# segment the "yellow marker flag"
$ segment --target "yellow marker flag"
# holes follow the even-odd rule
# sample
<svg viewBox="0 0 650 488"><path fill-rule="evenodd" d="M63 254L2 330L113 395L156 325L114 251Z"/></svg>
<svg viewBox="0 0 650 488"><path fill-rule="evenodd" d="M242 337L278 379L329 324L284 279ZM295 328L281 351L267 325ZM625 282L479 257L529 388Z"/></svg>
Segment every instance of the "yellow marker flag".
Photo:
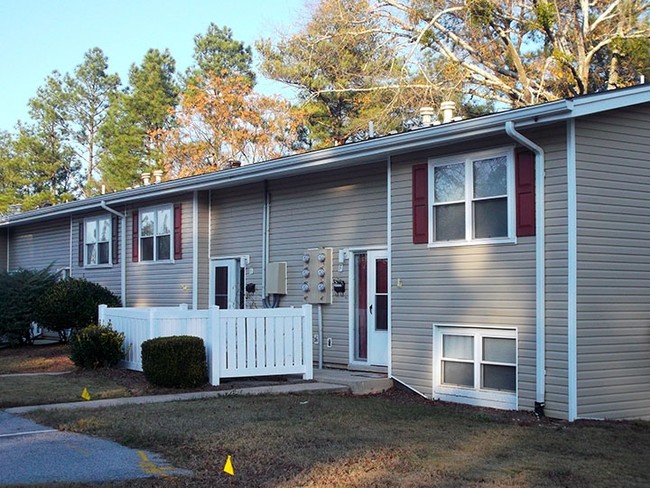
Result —
<svg viewBox="0 0 650 488"><path fill-rule="evenodd" d="M88 388L84 388L81 394L81 398L88 401L89 399L90 401L91 397L87 389Z"/></svg>
<svg viewBox="0 0 650 488"><path fill-rule="evenodd" d="M232 462L231 455L228 455L223 471L228 474L232 476L234 476L234 470Z"/></svg>

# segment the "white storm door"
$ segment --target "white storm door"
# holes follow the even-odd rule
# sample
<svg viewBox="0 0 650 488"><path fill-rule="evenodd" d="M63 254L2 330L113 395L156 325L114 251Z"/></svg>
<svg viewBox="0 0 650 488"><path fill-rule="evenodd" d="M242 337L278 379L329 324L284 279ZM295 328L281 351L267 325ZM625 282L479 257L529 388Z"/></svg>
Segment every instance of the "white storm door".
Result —
<svg viewBox="0 0 650 488"><path fill-rule="evenodd" d="M386 251L367 251L367 280L368 328L368 361L369 365L388 366L388 263Z"/></svg>
<svg viewBox="0 0 650 488"><path fill-rule="evenodd" d="M236 309L241 308L241 267L238 259L224 259L211 262L211 282L210 305L216 305L223 309Z"/></svg>

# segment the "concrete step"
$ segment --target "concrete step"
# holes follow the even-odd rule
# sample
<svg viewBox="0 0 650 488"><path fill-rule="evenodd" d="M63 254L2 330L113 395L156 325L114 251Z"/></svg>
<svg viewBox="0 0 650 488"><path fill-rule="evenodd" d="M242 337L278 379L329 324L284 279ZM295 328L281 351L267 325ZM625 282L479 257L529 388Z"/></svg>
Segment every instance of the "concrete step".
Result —
<svg viewBox="0 0 650 488"><path fill-rule="evenodd" d="M369 372L343 370L335 369L314 369L314 380L320 383L343 385L347 386L354 395L361 395L379 393L390 389L393 385L392 379L389 379L386 374Z"/></svg>

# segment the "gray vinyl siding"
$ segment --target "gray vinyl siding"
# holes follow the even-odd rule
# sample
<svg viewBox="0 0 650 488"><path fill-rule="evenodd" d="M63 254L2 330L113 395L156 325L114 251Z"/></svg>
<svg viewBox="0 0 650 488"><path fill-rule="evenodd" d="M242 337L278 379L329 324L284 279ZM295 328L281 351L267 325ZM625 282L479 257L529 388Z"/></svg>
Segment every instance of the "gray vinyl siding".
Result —
<svg viewBox="0 0 650 488"><path fill-rule="evenodd" d="M271 203L270 261L287 261L288 295L281 301L281 306L301 306L304 302L301 289L303 264L301 255L309 248L332 247L334 255L333 276L344 280L349 285L344 296L334 296L332 305L322 305L324 343L331 337L332 348L323 347L323 363L348 366L349 362L349 305L350 295L348 274L350 262L346 261L342 271L338 271L338 251L342 248L365 248L375 246L385 247L387 242L387 216L386 161L379 161L374 164L344 171L317 173L270 183ZM314 306L314 332L317 327L317 314ZM318 360L318 348L314 347L314 359Z"/></svg>
<svg viewBox="0 0 650 488"><path fill-rule="evenodd" d="M209 192L198 192L198 309L204 309L208 308L209 292L209 247L210 239L209 234L210 222L209 218L210 212Z"/></svg>
<svg viewBox="0 0 650 488"><path fill-rule="evenodd" d="M193 255L192 236L193 202L192 193L170 199L150 201L129 208L127 212L127 281L126 285L127 307L161 307L176 306L182 303L192 305L192 284ZM132 235L133 209L141 212L143 208L160 205L172 205L180 202L182 206L182 259L169 262L132 262Z"/></svg>
<svg viewBox="0 0 650 488"><path fill-rule="evenodd" d="M650 247L648 238L650 229L650 103L633 109L616 111L578 121L576 125L577 155L578 268L577 273L577 287L578 335L577 339L578 401L578 416L590 418L650 418Z"/></svg>
<svg viewBox="0 0 650 488"><path fill-rule="evenodd" d="M535 367L536 363L535 310L535 237L519 238L515 244L476 245L430 248L425 244L412 244L412 165L426 163L432 158L491 148L513 146L513 141L505 137L488 141L475 140L471 145L454 146L395 158L392 168L392 352L392 374L400 382L428 397L433 396L433 325L492 326L516 329L518 342L518 406L523 409L533 409L535 400ZM402 286L396 287L397 280L401 280ZM534 134L525 134L533 139Z"/></svg>
<svg viewBox="0 0 650 488"><path fill-rule="evenodd" d="M70 218L61 218L22 226L9 228L9 270L26 269L38 270L52 265L52 272L62 268L70 268Z"/></svg>
<svg viewBox="0 0 650 488"><path fill-rule="evenodd" d="M7 229L0 229L0 271L6 271L8 262L7 263L8 250L7 233Z"/></svg>
<svg viewBox="0 0 650 488"><path fill-rule="evenodd" d="M556 418L568 418L568 240L567 225L568 221L567 198L566 125L562 124L530 138L543 145L545 152L545 293L545 366L546 370L545 383L545 412L548 416Z"/></svg>
<svg viewBox="0 0 650 488"><path fill-rule="evenodd" d="M263 184L252 184L240 188L221 190L215 190L211 192L210 216L210 259L249 255L249 268L253 272L245 277L246 283L253 283L257 286L255 294L248 299L248 305L262 309L262 271L264 264L262 260L264 189ZM208 275L208 285L210 279Z"/></svg>
<svg viewBox="0 0 650 488"><path fill-rule="evenodd" d="M121 297L121 266L120 261L122 257L119 247L121 243L121 225L118 219L118 249L112 249L113 254L117 251L119 257L118 263L100 267L87 267L79 264L80 260L79 255L79 224L84 222L85 218L104 216L113 218L113 214L105 212L95 212L82 215L72 219L71 235L72 243L72 262L71 275L76 278L83 278L101 285L111 290L116 296ZM114 208L118 211L123 212L125 208Z"/></svg>

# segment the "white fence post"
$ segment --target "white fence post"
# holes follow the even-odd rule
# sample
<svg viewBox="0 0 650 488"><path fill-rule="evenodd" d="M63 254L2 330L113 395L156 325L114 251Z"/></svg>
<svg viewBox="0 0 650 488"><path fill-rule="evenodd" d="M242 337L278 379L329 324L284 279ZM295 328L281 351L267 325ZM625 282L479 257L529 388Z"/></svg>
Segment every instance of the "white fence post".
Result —
<svg viewBox="0 0 650 488"><path fill-rule="evenodd" d="M147 339L151 339L157 337L157 336L154 323L154 313L155 311L152 307L149 311L149 318L148 316L149 324L149 334Z"/></svg>
<svg viewBox="0 0 650 488"><path fill-rule="evenodd" d="M211 353L208 359L210 382L212 386L219 386L220 382L220 371L222 347L219 331L220 326L219 321L219 306L211 306L209 311L207 336L208 336L211 344Z"/></svg>
<svg viewBox="0 0 650 488"><path fill-rule="evenodd" d="M106 325L105 323L106 309L108 308L106 304L100 304L98 307L98 325Z"/></svg>
<svg viewBox="0 0 650 488"><path fill-rule="evenodd" d="M302 306L303 316L302 320L303 326L303 331L302 335L303 341L303 359L305 368L305 372L302 379L309 380L313 379L313 348L311 340L312 334L312 305L306 304Z"/></svg>

